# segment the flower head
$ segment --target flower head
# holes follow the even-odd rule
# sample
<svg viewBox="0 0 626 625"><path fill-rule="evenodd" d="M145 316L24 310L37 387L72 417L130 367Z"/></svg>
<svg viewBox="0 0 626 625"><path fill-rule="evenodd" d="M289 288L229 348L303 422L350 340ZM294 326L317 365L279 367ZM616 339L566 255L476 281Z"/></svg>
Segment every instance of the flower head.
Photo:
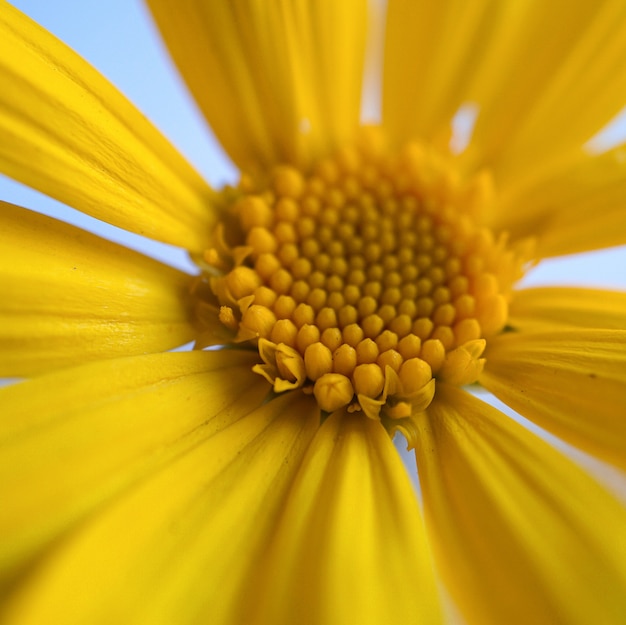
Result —
<svg viewBox="0 0 626 625"><path fill-rule="evenodd" d="M360 112L368 16L365 2L226 2L150 0L149 4L165 42L211 127L242 175L236 185L211 188L117 90L68 48L6 3L0 5L0 168L14 178L103 221L187 249L198 270L191 276L61 222L6 203L0 209L0 270L6 294L0 303L0 374L32 378L0 391L0 493L6 507L0 515L0 578L6 623L442 623L451 604L467 623L622 623L626 615L626 509L576 462L545 440L546 432L622 470L626 469L626 294L580 288L518 288L521 277L544 258L626 243L624 146L593 153L587 142L624 106L625 5L610 1L580 6L540 3L388 2L380 124L362 124ZM416 458L422 501L418 501L391 437L403 436ZM477 110L470 140L461 147L451 134L458 112ZM522 417L515 419L477 397L472 389L488 390ZM523 417L543 430L541 437L523 425ZM193 340L194 351L169 351Z"/></svg>

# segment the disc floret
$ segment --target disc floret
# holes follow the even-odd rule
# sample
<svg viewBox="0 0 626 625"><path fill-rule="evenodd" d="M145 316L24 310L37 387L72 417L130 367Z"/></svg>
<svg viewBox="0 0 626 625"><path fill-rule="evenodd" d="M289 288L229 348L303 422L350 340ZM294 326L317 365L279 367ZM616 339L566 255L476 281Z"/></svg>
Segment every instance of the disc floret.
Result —
<svg viewBox="0 0 626 625"><path fill-rule="evenodd" d="M426 408L435 396L435 379L458 385L475 382L485 364L481 357L488 338L502 330L506 322L510 286L520 276L522 259L507 247L506 236L497 237L481 223L494 197L489 177L483 174L463 181L445 158L414 141L396 153L387 150L378 133L365 133L360 144L321 162L307 175L290 166L276 166L266 180L243 180L203 260L207 279L220 305L219 318L239 342L256 343L262 362L253 369L271 383L276 393L297 389L313 394L322 411L357 410L372 418L402 420Z"/></svg>

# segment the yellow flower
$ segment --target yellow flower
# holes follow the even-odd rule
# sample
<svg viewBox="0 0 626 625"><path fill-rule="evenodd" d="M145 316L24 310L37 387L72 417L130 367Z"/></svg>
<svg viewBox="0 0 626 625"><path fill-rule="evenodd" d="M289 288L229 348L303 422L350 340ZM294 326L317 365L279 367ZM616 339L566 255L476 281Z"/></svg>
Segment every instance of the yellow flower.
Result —
<svg viewBox="0 0 626 625"><path fill-rule="evenodd" d="M199 268L193 277L74 227L9 204L0 206L0 375L33 378L0 391L0 579L5 623L322 624L439 623L457 611L468 624L622 624L626 619L626 510L605 488L545 439L466 390L482 387L545 431L606 462L626 470L626 294L580 288L514 288L521 275L542 258L626 244L626 146L593 154L586 144L625 105L626 5L622 2L388 1L380 127L359 127L367 14L359 0L181 2L149 1L168 48L217 137L242 173L238 186L212 190L130 103L81 58L5 2L0 3L0 168L7 175L102 221L187 249ZM390 437L400 432L415 451L424 506L420 506ZM472 106L478 115L467 147L450 140L450 127L458 112ZM194 340L196 351L167 351Z"/></svg>

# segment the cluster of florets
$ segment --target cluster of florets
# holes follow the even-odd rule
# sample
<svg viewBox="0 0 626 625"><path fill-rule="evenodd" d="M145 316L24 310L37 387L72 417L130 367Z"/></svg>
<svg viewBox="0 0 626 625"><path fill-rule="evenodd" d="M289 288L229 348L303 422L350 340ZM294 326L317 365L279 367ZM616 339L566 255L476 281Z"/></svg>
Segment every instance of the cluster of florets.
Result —
<svg viewBox="0 0 626 625"><path fill-rule="evenodd" d="M474 382L481 371L485 338L501 330L507 319L507 290L516 277L521 263L489 230L479 225L480 212L490 200L489 179L481 175L463 184L445 161L413 142L396 155L390 155L374 140L366 140L361 148L349 149L321 163L306 177L293 167L275 167L266 186L244 182L204 260L214 268L209 282L220 304L220 320L234 333L236 341L256 341L263 362L254 369L271 383L276 392L299 388L313 393L323 411L362 410L369 416L401 419L424 409L433 398L436 378L456 385Z"/></svg>

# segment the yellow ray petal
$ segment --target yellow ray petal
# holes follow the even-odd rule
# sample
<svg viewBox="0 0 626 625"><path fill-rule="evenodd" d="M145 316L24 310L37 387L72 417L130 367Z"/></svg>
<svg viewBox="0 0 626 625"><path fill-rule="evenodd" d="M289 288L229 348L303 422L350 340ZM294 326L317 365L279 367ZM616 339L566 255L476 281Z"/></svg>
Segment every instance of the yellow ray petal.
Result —
<svg viewBox="0 0 626 625"><path fill-rule="evenodd" d="M95 217L134 232L196 251L201 251L206 243L206 233L214 219L210 205L212 191L161 134L109 83L87 63L58 40L3 0L0 9L0 171L56 199Z"/></svg>
<svg viewBox="0 0 626 625"><path fill-rule="evenodd" d="M504 184L523 168L533 168L563 152L579 146L604 126L624 105L623 96L626 76L622 68L626 51L626 5L620 0L605 0L593 3L542 2L538 0L523 2L505 2L485 0L469 3L459 0L437 3L422 3L409 0L390 0L387 24L383 108L383 122L397 141L411 135L437 139L461 105L473 103L479 111L470 148L465 156L466 167L494 167L499 183Z"/></svg>
<svg viewBox="0 0 626 625"><path fill-rule="evenodd" d="M626 330L626 292L610 291L569 287L541 287L520 290L515 292L509 310L509 325L518 330L530 330L550 326L562 329L571 327Z"/></svg>
<svg viewBox="0 0 626 625"><path fill-rule="evenodd" d="M243 351L173 353L118 359L66 370L0 390L0 500L4 503L0 518L0 580L4 581L13 569L21 567L46 544L131 485L139 482L203 440L255 408L267 393L267 385L251 372L253 357Z"/></svg>
<svg viewBox="0 0 626 625"><path fill-rule="evenodd" d="M452 117L460 105L466 102L467 83L483 54L485 46L503 24L508 13L518 13L517 3L503 3L490 0L479 0L469 3L462 0L452 0L448 2L415 2L411 0L389 0L387 14L384 65L383 104L383 124L397 143L402 143L411 137L434 139L447 129Z"/></svg>
<svg viewBox="0 0 626 625"><path fill-rule="evenodd" d="M543 2L536 1L503 3L507 8L500 11L503 19L485 42L480 44L481 62L474 67L466 95L467 100L478 104L480 109L473 135L474 150L469 154L469 160L495 169L498 181L503 185L519 176L521 170L534 168L582 145L614 117L624 106L626 39L626 5L620 0L603 0L592 3Z"/></svg>
<svg viewBox="0 0 626 625"><path fill-rule="evenodd" d="M16 625L51 623L105 625L112 623L148 623L152 625L210 623L215 625L241 623L237 616L242 604L255 596L258 580L254 575L259 555L271 532L295 471L319 421L319 412L311 398L295 393L280 396L211 436L201 435L176 459L86 523L54 549L26 581L8 608L9 620Z"/></svg>
<svg viewBox="0 0 626 625"><path fill-rule="evenodd" d="M543 257L588 251L618 245L626 244L626 212L624 208L624 190L626 186L626 143L603 153L592 155L579 150L554 166L541 169L528 179L522 180L513 188L505 189L500 201L498 211L494 213L494 228L509 231L513 239L531 235L538 236L537 255Z"/></svg>
<svg viewBox="0 0 626 625"><path fill-rule="evenodd" d="M440 385L436 400L420 420L416 451L427 524L444 580L468 623L487 625L538 625L603 623L618 625L626 613L626 510L579 467L546 443L498 411L461 390Z"/></svg>
<svg viewBox="0 0 626 625"><path fill-rule="evenodd" d="M244 619L245 623L351 624L412 623L440 623L440 616L431 560L416 497L401 461L382 425L361 415L342 414L337 412L323 424L302 463L265 563L266 570L257 580L262 609L256 614L257 605L249 604L251 614Z"/></svg>
<svg viewBox="0 0 626 625"><path fill-rule="evenodd" d="M587 329L561 330L545 326L536 331L509 332L490 340L485 353L486 366L479 382L500 399L521 414L566 441L606 461L626 469L626 330L593 330Z"/></svg>
<svg viewBox="0 0 626 625"><path fill-rule="evenodd" d="M284 161L305 166L314 157L329 152L351 137L359 120L362 69L365 40L366 4L360 0L308 0L304 2L255 2L248 0L228 2L208 2L188 0L174 4L165 0L149 0L149 5L172 55L187 83L221 143L238 166L249 171Z"/></svg>
<svg viewBox="0 0 626 625"><path fill-rule="evenodd" d="M69 225L0 201L0 376L21 376L96 359L167 350L192 340L194 335L189 294L192 277L125 248Z"/></svg>

